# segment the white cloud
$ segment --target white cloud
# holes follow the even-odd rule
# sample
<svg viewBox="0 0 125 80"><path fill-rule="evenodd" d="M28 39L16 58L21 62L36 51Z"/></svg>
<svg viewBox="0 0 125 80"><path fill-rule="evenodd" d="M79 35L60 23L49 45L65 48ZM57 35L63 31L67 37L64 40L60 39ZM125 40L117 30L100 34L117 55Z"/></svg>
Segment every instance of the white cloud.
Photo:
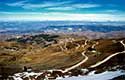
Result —
<svg viewBox="0 0 125 80"><path fill-rule="evenodd" d="M39 21L54 20L62 20L77 21L125 21L125 15L121 14L122 15L104 14L79 14L67 13L63 13L59 12L61 13L57 12L59 13L55 12L52 12L48 13L8 13L8 15L4 16L5 15L0 16L0 20L7 20L14 21L12 20L27 21Z"/></svg>
<svg viewBox="0 0 125 80"><path fill-rule="evenodd" d="M35 9L39 8L50 7L59 6L70 3L72 1L68 1L56 2L46 1L46 2L34 4L35 3L30 3L27 1L20 1L12 3L7 3L6 5L14 7L18 7L16 6L21 7L25 9Z"/></svg>
<svg viewBox="0 0 125 80"><path fill-rule="evenodd" d="M68 7L50 7L46 9L51 10L72 10L76 8L70 7L66 6Z"/></svg>
<svg viewBox="0 0 125 80"><path fill-rule="evenodd" d="M10 6L14 6L12 7L17 6L23 6L24 5L26 1L17 1L19 2L10 3L6 3L6 5Z"/></svg>
<svg viewBox="0 0 125 80"><path fill-rule="evenodd" d="M114 13L117 12L115 13L121 12L123 11L112 9L109 10L104 10L104 12L110 13Z"/></svg>
<svg viewBox="0 0 125 80"><path fill-rule="evenodd" d="M79 8L89 8L100 7L102 5L96 4L76 4L72 5L72 7Z"/></svg>
<svg viewBox="0 0 125 80"><path fill-rule="evenodd" d="M40 3L35 4L33 3L28 2L28 0L23 0L25 1L19 1L12 3L6 3L6 5L14 7L18 7L16 6L21 7L25 9L32 9L45 8L49 10L70 10L80 8L88 8L99 7L102 5L96 4L87 4L83 3L79 4L81 3L77 3L69 4L73 2L71 1L67 1L57 2L47 1Z"/></svg>
<svg viewBox="0 0 125 80"><path fill-rule="evenodd" d="M51 10L71 10L79 9L83 8L81 9L85 8L89 8L100 7L102 5L94 4L71 4L70 6L66 5L68 6L55 7L50 7L46 9Z"/></svg>

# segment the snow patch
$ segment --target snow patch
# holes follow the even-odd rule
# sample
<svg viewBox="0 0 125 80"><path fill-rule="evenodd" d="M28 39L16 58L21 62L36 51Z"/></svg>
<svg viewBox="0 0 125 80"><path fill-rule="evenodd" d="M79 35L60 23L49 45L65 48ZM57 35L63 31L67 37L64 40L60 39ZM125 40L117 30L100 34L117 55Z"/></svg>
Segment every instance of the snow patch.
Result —
<svg viewBox="0 0 125 80"><path fill-rule="evenodd" d="M108 80L116 77L121 75L125 75L125 72L124 72L120 70L118 71L106 71L102 73L98 74L94 74L94 71L92 71L89 75L76 77L75 76L67 78L61 79L62 80ZM59 80L58 78L57 80Z"/></svg>

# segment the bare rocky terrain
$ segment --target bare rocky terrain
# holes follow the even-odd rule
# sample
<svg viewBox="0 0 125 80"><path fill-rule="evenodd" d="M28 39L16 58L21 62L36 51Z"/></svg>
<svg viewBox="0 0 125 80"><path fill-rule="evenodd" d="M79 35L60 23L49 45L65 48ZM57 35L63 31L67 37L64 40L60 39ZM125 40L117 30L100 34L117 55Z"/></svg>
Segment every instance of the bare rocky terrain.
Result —
<svg viewBox="0 0 125 80"><path fill-rule="evenodd" d="M28 77L33 78L36 80L40 80L44 78L55 79L60 76L61 77L65 77L66 75L71 76L85 75L91 71L96 69L96 73L100 73L106 70L110 70L125 69L125 64L124 66L125 58L124 60L125 54L125 39L123 38L102 39L93 39L91 40L83 36L72 35L68 35L42 34L39 34L35 35L26 35L16 36L12 38L10 38L0 42L0 71L1 79L6 79L9 77L10 80L15 80L12 76L16 73L27 72L31 73L32 71L40 74L38 76L38 74L30 76ZM28 80L27 77L22 77L23 80ZM18 77L20 76L15 76Z"/></svg>

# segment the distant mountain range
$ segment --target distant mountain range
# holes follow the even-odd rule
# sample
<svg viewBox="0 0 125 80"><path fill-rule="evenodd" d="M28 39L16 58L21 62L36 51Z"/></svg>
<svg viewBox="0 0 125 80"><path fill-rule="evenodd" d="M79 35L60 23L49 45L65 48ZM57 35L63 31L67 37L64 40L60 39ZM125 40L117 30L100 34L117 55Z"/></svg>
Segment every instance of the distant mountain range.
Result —
<svg viewBox="0 0 125 80"><path fill-rule="evenodd" d="M95 35L98 36L96 35L100 36L98 37L103 36L104 38L105 34L111 37L115 35L111 33L117 33L117 35L122 34L122 36L124 36L123 34L125 30L125 22L110 22L112 21L104 22L91 22L75 21L45 21L41 22L41 21L34 22L30 21L20 22L16 21L18 22L0 22L0 34L18 34L35 33L42 33L40 32L47 33L65 33L69 34L70 32L70 34L75 33L80 34L78 35L85 34L83 35L90 37L88 36L92 35L91 37Z"/></svg>

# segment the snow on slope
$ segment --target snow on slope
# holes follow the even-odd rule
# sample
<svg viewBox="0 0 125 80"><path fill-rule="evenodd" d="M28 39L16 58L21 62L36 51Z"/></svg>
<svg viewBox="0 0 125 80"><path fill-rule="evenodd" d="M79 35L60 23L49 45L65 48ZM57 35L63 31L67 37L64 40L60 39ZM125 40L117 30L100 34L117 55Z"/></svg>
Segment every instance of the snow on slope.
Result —
<svg viewBox="0 0 125 80"><path fill-rule="evenodd" d="M105 72L98 74L93 74L93 72L88 75L84 76L74 77L76 76L72 77L66 78L60 80L108 80L116 77L121 75L125 75L125 72L119 71L105 71ZM59 80L58 78L57 80Z"/></svg>

